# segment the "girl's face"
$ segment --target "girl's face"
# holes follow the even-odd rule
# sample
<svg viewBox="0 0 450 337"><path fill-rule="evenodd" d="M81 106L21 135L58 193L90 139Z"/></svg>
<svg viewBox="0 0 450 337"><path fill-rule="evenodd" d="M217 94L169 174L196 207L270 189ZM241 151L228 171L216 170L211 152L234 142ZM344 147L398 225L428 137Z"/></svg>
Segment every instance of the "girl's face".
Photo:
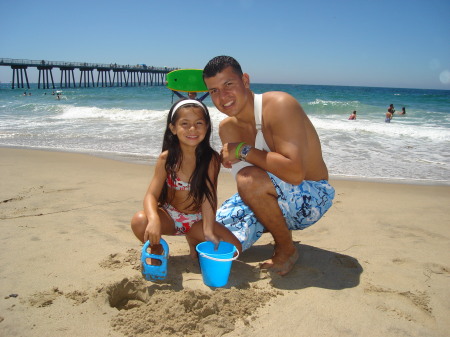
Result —
<svg viewBox="0 0 450 337"><path fill-rule="evenodd" d="M173 134L177 136L180 142L180 145L184 145L196 147L199 144L204 140L208 127L203 109L199 107L180 107L177 113L178 117L174 124L169 124L170 129Z"/></svg>

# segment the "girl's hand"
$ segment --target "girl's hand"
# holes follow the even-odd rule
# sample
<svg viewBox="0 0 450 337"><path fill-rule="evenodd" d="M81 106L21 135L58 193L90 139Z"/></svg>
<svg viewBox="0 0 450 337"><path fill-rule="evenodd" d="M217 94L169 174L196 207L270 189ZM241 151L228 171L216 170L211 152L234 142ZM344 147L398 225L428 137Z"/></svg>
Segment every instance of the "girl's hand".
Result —
<svg viewBox="0 0 450 337"><path fill-rule="evenodd" d="M161 236L161 227L159 223L156 224L156 223L149 221L144 233L144 243L148 240L150 241L150 245L155 245L159 244Z"/></svg>
<svg viewBox="0 0 450 337"><path fill-rule="evenodd" d="M215 232L205 230L204 232L205 240L208 241L213 242L215 246L215 250L217 250L220 241L219 238L213 233Z"/></svg>

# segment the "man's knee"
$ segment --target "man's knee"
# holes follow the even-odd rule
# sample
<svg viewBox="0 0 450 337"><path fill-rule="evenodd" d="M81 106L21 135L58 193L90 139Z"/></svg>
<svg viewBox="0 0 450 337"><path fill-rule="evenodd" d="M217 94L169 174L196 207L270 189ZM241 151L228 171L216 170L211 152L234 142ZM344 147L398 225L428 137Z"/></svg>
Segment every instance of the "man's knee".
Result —
<svg viewBox="0 0 450 337"><path fill-rule="evenodd" d="M251 196L260 195L264 193L268 193L270 191L274 188L270 178L266 171L256 167L246 167L241 170L237 174L236 178L238 193L242 196Z"/></svg>

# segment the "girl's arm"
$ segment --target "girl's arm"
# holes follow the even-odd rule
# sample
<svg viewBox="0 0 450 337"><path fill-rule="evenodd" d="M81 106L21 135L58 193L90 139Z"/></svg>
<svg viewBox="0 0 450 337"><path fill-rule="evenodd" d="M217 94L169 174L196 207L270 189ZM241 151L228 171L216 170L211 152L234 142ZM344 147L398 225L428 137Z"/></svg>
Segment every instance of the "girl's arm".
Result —
<svg viewBox="0 0 450 337"><path fill-rule="evenodd" d="M151 245L159 244L159 242L161 235L161 222L158 213L158 200L167 176L165 168L165 164L167 156L167 152L163 152L159 157L155 166L154 175L151 181L145 196L143 204L144 208L144 212L148 220L148 224L144 233L144 242L149 240Z"/></svg>
<svg viewBox="0 0 450 337"><path fill-rule="evenodd" d="M205 240L218 244L219 240L214 231L214 227L216 212L216 206L213 207L207 199L206 197L202 205L203 230L205 238ZM212 189L213 194L217 197L217 186L218 176L220 168L220 160L218 156L214 156L211 161L208 170L208 175L213 184Z"/></svg>

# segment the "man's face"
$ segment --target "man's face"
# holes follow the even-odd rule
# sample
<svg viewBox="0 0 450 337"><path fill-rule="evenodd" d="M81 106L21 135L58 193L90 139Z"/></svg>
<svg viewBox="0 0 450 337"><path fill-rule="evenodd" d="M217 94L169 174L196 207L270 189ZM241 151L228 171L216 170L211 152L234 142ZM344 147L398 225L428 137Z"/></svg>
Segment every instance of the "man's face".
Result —
<svg viewBox="0 0 450 337"><path fill-rule="evenodd" d="M241 76L235 73L231 67L227 67L221 72L210 78L205 78L205 83L208 88L211 98L215 106L222 112L229 116L233 116L239 113L245 105L247 101L247 91L249 88L249 78L247 74Z"/></svg>

